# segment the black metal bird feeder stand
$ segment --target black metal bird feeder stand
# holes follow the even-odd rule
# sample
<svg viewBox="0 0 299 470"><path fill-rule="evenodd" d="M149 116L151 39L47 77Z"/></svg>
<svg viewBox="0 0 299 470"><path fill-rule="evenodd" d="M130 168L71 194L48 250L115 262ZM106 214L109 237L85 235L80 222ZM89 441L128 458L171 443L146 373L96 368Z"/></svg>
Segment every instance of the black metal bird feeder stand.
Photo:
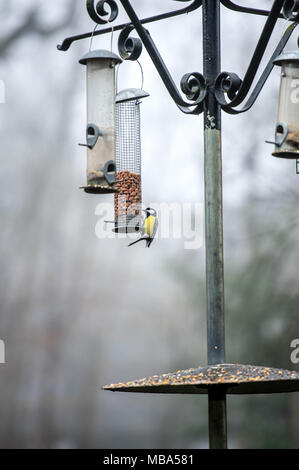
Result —
<svg viewBox="0 0 299 470"><path fill-rule="evenodd" d="M139 18L129 0L87 0L87 9L90 16L96 23L106 26L98 30L65 39L58 49L66 51L74 41L115 31L121 31L118 44L120 57L124 60L137 60L144 46L170 95L177 106L183 113L193 115L204 113L205 210L206 267L208 362L207 366L149 378L105 386L103 389L122 392L208 394L209 404L209 426L210 448L223 449L227 447L227 425L226 394L250 394L292 392L299 391L299 373L267 367L235 364L226 364L225 353L224 281L223 258L222 158L221 151L221 111L231 114L244 113L252 107L259 95L275 64L281 65L283 71L279 112L280 120L276 127L274 155L286 158L298 158L299 146L299 136L298 104L286 106L286 100L294 91L287 88L289 78L298 80L298 51L281 56L285 47L299 20L299 1L274 0L270 11L241 6L231 0L176 0L189 5L166 13L146 18ZM144 25L194 11L202 8L203 40L203 72L185 73L178 89L149 32ZM220 6L245 14L265 16L265 24L243 80L235 73L221 71L220 26ZM265 68L251 91L253 83L276 24L281 18L290 22ZM109 26L117 17L120 4L128 15L129 23ZM130 37L133 30L140 38Z"/></svg>

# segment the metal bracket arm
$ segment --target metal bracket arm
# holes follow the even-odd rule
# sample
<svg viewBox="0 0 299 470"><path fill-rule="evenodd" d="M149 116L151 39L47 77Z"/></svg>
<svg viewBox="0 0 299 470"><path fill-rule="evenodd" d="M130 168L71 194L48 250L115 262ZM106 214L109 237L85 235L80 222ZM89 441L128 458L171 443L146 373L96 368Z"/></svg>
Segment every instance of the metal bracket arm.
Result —
<svg viewBox="0 0 299 470"><path fill-rule="evenodd" d="M125 10L133 25L128 27L128 35L134 28L139 36L163 82L171 96L181 111L187 114L200 114L202 111L202 103L206 95L206 88L205 81L202 75L196 72L187 74L184 75L181 82L182 91L189 97L193 96L194 102L190 103L184 100L181 96L155 44L150 35L149 31L144 28L128 0L120 0Z"/></svg>
<svg viewBox="0 0 299 470"><path fill-rule="evenodd" d="M229 90L229 87L232 87L233 80L230 79L234 75L223 71L217 78L215 85L215 93L217 101L221 104L223 110L229 114L239 114L243 113L247 111L254 105L268 78L273 69L274 65L273 62L276 57L281 54L288 41L291 36L297 25L298 24L294 23L287 28L278 45L271 57L261 76L247 101L244 106L240 109L235 109L233 106L233 100L231 103L227 103L223 84L224 80L227 80L229 84L228 88L225 90Z"/></svg>
<svg viewBox="0 0 299 470"><path fill-rule="evenodd" d="M270 11L251 8L241 6L229 0L220 0L223 6L232 10L252 14L267 16L266 22L243 80L233 73L225 72L220 73L213 84L208 84L213 90L218 102L224 111L230 114L240 114L250 109L258 97L273 68L273 59L280 54L288 41L299 20L299 1L281 0L275 0ZM139 56L143 44L170 95L180 110L186 114L200 114L203 110L203 104L207 91L207 84L205 78L198 72L185 74L181 81L181 89L190 102L183 99L166 66L148 30L144 28L144 24L176 16L193 11L202 6L202 0L194 0L187 7L177 10L143 19L139 19L129 0L119 0L131 22L65 39L61 45L56 47L60 50L67 50L74 41L96 35L106 34L113 31L122 30L119 41L119 50L123 59L136 60ZM286 31L270 59L247 102L241 109L236 109L247 98L277 22L279 18L286 18L293 21ZM118 17L118 6L116 0L87 0L87 9L91 18L98 24L105 24L113 22ZM138 34L141 40L128 38L134 28ZM174 0L182 2L191 2L191 0ZM110 10L110 14L105 10L107 6ZM139 50L137 52L137 44L139 40Z"/></svg>
<svg viewBox="0 0 299 470"><path fill-rule="evenodd" d="M248 68L242 82L237 75L226 72L222 72L217 78L215 82L215 93L218 103L221 104L223 110L231 114L236 114L247 111L253 104L257 98L273 67L272 61L282 50L287 42L293 31L296 26L295 22L288 28L270 60L251 96L245 106L242 110L235 110L246 98L250 90L267 47L273 31L280 15L281 9L285 4L285 0L275 0L262 32ZM231 101L227 103L226 94Z"/></svg>
<svg viewBox="0 0 299 470"><path fill-rule="evenodd" d="M66 51L69 49L73 42L91 37L105 34L109 33L113 31L119 31L130 25L130 23L124 23L113 27L109 27L98 31L94 31L82 34L69 37L65 39L61 44L57 46L57 49L61 51ZM181 9L172 11L154 16L149 17L141 19L140 21L142 24L146 24L159 21L173 17L179 16L194 11L202 6L202 0L193 0L193 2L188 6ZM111 22L116 18L114 13L109 19L104 21L100 19L99 13L97 16L97 11L94 11L98 18L97 22L102 24ZM192 0L175 0L178 1L186 1L190 2ZM103 7L105 2L104 1L102 7Z"/></svg>
<svg viewBox="0 0 299 470"><path fill-rule="evenodd" d="M268 16L270 12L271 11L246 7L238 5L233 2L229 0L220 0L222 4L222 5L231 10L244 13L264 16ZM279 18L283 18L285 17L281 14L280 13Z"/></svg>

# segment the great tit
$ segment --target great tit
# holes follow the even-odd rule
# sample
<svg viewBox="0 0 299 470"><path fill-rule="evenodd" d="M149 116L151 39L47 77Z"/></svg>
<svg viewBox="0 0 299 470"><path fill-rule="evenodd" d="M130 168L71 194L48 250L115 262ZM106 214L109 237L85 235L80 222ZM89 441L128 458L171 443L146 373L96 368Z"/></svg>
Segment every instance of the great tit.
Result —
<svg viewBox="0 0 299 470"><path fill-rule="evenodd" d="M141 231L141 238L129 244L128 246L131 246L143 240L147 241L146 242L146 247L150 247L150 246L153 241L157 231L158 227L158 221L157 214L156 210L149 207L142 211L144 211L146 215L143 224Z"/></svg>

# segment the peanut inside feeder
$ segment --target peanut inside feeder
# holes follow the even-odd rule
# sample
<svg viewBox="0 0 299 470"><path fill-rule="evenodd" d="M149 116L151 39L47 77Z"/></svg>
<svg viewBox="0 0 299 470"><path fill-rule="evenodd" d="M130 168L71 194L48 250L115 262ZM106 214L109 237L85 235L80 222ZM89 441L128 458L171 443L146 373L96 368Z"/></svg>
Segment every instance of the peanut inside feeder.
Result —
<svg viewBox="0 0 299 470"><path fill-rule="evenodd" d="M116 179L114 200L115 218L115 232L122 232L126 233L140 231L142 202L141 173L141 149L140 126L140 107L141 99L149 95L142 90L136 89L127 89L117 94L116 99Z"/></svg>

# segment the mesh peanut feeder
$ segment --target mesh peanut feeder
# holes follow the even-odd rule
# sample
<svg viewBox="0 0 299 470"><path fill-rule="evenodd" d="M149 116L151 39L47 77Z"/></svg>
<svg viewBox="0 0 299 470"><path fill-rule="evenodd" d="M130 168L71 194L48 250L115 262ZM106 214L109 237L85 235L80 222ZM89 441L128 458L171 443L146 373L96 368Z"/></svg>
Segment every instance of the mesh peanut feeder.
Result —
<svg viewBox="0 0 299 470"><path fill-rule="evenodd" d="M126 233L139 231L141 219L142 194L141 181L141 149L140 126L140 100L150 95L139 89L132 88L124 90L117 94L116 99L116 178L114 202L115 206L115 232L121 232Z"/></svg>

